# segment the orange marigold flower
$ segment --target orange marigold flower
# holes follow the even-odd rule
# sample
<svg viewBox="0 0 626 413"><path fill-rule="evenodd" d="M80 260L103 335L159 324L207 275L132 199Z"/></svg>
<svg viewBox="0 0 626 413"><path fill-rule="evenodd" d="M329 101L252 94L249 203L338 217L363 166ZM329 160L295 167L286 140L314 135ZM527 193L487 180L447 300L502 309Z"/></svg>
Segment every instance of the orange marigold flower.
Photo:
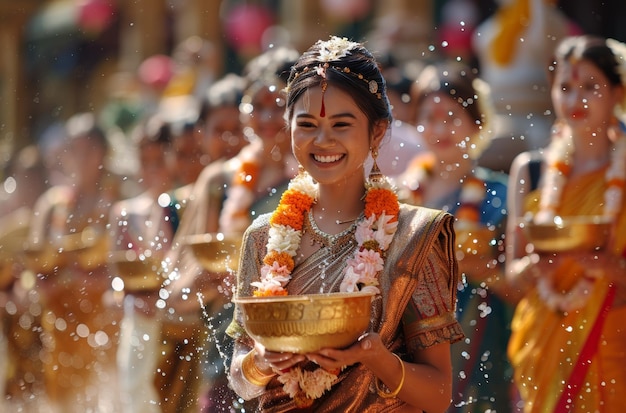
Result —
<svg viewBox="0 0 626 413"><path fill-rule="evenodd" d="M570 174L571 166L563 162L557 161L551 165L554 169L558 170L562 174L566 176Z"/></svg>
<svg viewBox="0 0 626 413"><path fill-rule="evenodd" d="M288 190L283 193L279 204L288 205L293 208L298 210L301 214L304 212L309 210L314 201L314 199L306 194L293 190Z"/></svg>
<svg viewBox="0 0 626 413"><path fill-rule="evenodd" d="M625 187L626 183L623 179L616 178L612 178L606 182L606 185L609 187L613 186L614 187L622 188L623 189Z"/></svg>
<svg viewBox="0 0 626 413"><path fill-rule="evenodd" d="M394 192L387 189L379 188L373 188L367 191L365 202L365 216L370 217L373 213L378 218L383 212L387 215L393 215L394 217L391 222L397 221L399 210L397 195Z"/></svg>
<svg viewBox="0 0 626 413"><path fill-rule="evenodd" d="M280 266L284 266L290 271L292 271L295 265L292 257L288 253L284 252L272 251L268 251L267 255L264 258L263 262L271 267L275 261Z"/></svg>
<svg viewBox="0 0 626 413"><path fill-rule="evenodd" d="M255 180L259 172L259 168L257 164L253 162L243 162L240 167L236 174L234 175L233 180L233 185L242 185L251 190L254 188Z"/></svg>
<svg viewBox="0 0 626 413"><path fill-rule="evenodd" d="M279 204L279 205L270 218L270 225L281 225L288 226L296 230L301 230L303 226L304 216L302 212L296 209L292 208L288 205Z"/></svg>

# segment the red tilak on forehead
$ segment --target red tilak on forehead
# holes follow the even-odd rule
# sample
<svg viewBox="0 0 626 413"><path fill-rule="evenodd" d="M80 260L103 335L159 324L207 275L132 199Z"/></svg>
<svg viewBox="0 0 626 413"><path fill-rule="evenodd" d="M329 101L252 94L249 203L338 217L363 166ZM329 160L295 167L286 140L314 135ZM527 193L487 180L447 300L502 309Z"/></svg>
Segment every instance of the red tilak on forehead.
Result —
<svg viewBox="0 0 626 413"><path fill-rule="evenodd" d="M323 118L324 116L325 118L325 105L324 101L325 96L325 92L327 88L327 84L326 80L323 80L321 86L322 90L321 103L320 114L319 116Z"/></svg>
<svg viewBox="0 0 626 413"><path fill-rule="evenodd" d="M321 102L320 117L325 117L325 104L324 102L325 92L327 88L326 71L329 66L327 62L322 65L316 68L317 74L321 76L322 78L321 87L322 91Z"/></svg>

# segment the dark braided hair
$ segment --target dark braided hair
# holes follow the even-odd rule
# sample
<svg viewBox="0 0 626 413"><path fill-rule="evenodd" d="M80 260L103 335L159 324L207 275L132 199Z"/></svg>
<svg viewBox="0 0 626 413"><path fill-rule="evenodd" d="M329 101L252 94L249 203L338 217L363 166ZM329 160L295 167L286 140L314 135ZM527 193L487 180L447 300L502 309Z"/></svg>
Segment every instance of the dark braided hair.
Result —
<svg viewBox="0 0 626 413"><path fill-rule="evenodd" d="M321 87L324 82L343 91L353 97L355 102L369 120L369 129L372 130L375 123L381 120L391 121L390 105L386 93L386 84L377 62L374 57L362 44L332 36L330 41L318 41L300 56L291 69L287 90L287 121L292 118L294 105L307 90L317 87ZM319 70L325 68L325 77L319 74Z"/></svg>

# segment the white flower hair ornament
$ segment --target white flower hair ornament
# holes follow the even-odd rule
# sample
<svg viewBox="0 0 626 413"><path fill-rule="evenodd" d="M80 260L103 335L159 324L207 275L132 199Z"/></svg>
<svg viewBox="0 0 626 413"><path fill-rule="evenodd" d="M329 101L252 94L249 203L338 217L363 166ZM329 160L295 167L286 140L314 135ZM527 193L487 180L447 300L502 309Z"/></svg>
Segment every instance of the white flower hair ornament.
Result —
<svg viewBox="0 0 626 413"><path fill-rule="evenodd" d="M349 55L351 51L359 47L359 43L353 42L344 37L332 36L331 35L330 40L324 41L319 40L317 43L319 47L319 53L320 55L318 59L320 62L327 63L339 60Z"/></svg>

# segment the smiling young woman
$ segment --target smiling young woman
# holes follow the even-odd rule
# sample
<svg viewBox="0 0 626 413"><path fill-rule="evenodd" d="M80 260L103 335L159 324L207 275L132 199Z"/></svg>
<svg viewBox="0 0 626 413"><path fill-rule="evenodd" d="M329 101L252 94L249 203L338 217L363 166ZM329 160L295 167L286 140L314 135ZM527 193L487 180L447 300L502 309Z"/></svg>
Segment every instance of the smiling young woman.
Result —
<svg viewBox="0 0 626 413"><path fill-rule="evenodd" d="M230 369L230 384L244 399L258 399L259 411L278 412L297 410L323 412L346 411L373 412L384 411L444 411L450 402L451 377L450 344L462 338L463 334L454 313L458 265L454 257L452 217L445 212L400 204L387 179L380 174L376 162L379 144L388 133L391 118L384 80L373 56L363 45L343 38L332 37L326 41L319 41L301 56L292 68L287 90L286 113L294 155L300 165L300 174L292 179L275 212L258 217L244 233L241 262L237 276L236 297L286 295L369 291L374 294L370 331L345 349L327 348L305 354L271 352L245 332L243 315L237 303L233 321L228 332L236 341ZM363 165L371 154L375 162L368 178Z"/></svg>

